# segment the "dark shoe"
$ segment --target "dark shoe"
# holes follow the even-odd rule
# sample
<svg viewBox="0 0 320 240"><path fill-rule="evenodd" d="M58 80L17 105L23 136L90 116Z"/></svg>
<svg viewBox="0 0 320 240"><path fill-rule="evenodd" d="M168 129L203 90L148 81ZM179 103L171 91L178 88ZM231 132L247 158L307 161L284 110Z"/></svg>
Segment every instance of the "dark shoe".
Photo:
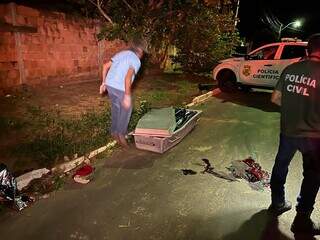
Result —
<svg viewBox="0 0 320 240"><path fill-rule="evenodd" d="M296 217L295 217L293 222L291 226L291 231L295 234L318 235L320 235L320 227L313 222L310 218L310 214L303 214L297 213Z"/></svg>
<svg viewBox="0 0 320 240"><path fill-rule="evenodd" d="M285 212L290 210L292 207L292 205L290 201L286 201L282 204L276 205L275 204L271 204L268 210L272 213L278 216Z"/></svg>

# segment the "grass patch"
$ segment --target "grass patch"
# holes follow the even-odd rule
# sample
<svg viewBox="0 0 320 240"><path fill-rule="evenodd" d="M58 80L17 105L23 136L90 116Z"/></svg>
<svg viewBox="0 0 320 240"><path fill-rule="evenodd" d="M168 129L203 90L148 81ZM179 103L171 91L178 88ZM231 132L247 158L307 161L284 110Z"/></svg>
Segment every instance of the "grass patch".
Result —
<svg viewBox="0 0 320 240"><path fill-rule="evenodd" d="M182 107L187 102L182 102L182 99L186 99L187 97L197 93L197 87L195 84L185 81L177 81L171 84L172 85L170 86L175 88L175 90L151 90L144 96L143 97L149 102L153 103L153 107L158 107L173 106Z"/></svg>
<svg viewBox="0 0 320 240"><path fill-rule="evenodd" d="M163 103L169 100L170 101L172 93L159 90L152 90L143 96L143 99L145 99L145 101L153 103L153 106L157 106L159 103Z"/></svg>
<svg viewBox="0 0 320 240"><path fill-rule="evenodd" d="M168 95L165 91L155 90L151 92L150 95L152 99L152 101L161 101L167 98L168 96L166 95Z"/></svg>
<svg viewBox="0 0 320 240"><path fill-rule="evenodd" d="M98 147L105 145L110 138L109 130L111 123L111 112L108 108L101 112L90 111L82 115L77 119L63 118L59 112L50 113L46 112L39 107L32 106L28 108L29 118L29 130L32 136L29 140L14 147L11 151L12 154L18 156L25 156L34 158L40 167L51 166L62 160L65 155L71 157L75 154L82 155ZM149 110L149 105L146 101L142 101L139 107L133 110L132 116L128 130L133 130L141 116Z"/></svg>
<svg viewBox="0 0 320 240"><path fill-rule="evenodd" d="M185 81L177 81L176 84L178 88L178 93L184 95L185 95L191 92L198 87L195 86L195 84Z"/></svg>
<svg viewBox="0 0 320 240"><path fill-rule="evenodd" d="M0 135L3 135L8 133L9 131L14 130L19 130L25 126L25 122L24 122L20 120L15 118L11 118L0 116Z"/></svg>
<svg viewBox="0 0 320 240"><path fill-rule="evenodd" d="M72 159L76 153L80 156L104 144L110 140L109 131L111 121L110 110L106 107L108 100L106 101L97 96L97 83L85 83L70 87L41 89L41 95L36 88L31 91L25 91L19 95L8 98L0 98L0 106L5 110L0 113L0 133L3 147L0 151L7 164L12 166L13 171L22 171L39 167L46 167L53 165L62 160L65 155ZM129 131L133 130L141 117L150 107L155 108L174 106L181 107L190 102L194 96L198 94L197 82L207 82L207 80L188 74L163 74L146 76L138 82L134 94L136 98L134 108L129 125ZM87 99L83 100L83 93ZM96 109L90 111L87 109Z"/></svg>

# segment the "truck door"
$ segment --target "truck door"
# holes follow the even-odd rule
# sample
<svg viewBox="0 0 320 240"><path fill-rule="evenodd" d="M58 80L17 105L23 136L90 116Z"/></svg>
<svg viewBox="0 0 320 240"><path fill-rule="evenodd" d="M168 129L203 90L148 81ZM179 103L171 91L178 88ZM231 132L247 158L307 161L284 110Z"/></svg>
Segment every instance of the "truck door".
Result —
<svg viewBox="0 0 320 240"><path fill-rule="evenodd" d="M298 61L302 58L305 58L307 55L307 46L305 45L284 45L283 50L282 49L280 58L283 68L280 70L283 71L284 67L285 67L293 63Z"/></svg>

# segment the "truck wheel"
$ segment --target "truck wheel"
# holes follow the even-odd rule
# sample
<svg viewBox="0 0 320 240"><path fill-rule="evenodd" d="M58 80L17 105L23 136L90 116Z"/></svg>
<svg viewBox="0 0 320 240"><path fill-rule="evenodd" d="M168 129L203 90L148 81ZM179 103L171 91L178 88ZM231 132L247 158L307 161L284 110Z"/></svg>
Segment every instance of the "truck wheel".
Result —
<svg viewBox="0 0 320 240"><path fill-rule="evenodd" d="M220 71L217 76L218 84L219 87L222 92L227 92L231 93L237 91L238 87L237 85L236 78L235 74L230 70L222 70L224 71Z"/></svg>

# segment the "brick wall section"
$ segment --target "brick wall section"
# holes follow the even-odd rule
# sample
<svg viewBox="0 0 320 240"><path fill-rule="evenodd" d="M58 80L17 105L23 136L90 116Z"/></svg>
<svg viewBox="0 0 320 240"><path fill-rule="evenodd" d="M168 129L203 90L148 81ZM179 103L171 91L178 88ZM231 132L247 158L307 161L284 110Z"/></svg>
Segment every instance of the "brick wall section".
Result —
<svg viewBox="0 0 320 240"><path fill-rule="evenodd" d="M15 86L19 84L19 71L17 62L17 58L15 48L15 41L14 34L9 32L7 33L0 33L0 88L2 88L8 86Z"/></svg>
<svg viewBox="0 0 320 240"><path fill-rule="evenodd" d="M98 26L98 22L94 20L84 19L68 16L63 13L42 11L20 5L10 4L0 5L0 21L17 26L29 27L26 31L22 30L14 31L0 31L0 89L5 89L17 86L23 84L33 85L40 84L59 84L69 82L93 79L98 79L100 75L100 67L104 59L108 59L115 53L126 46L120 41L116 42L98 41L96 35L99 31Z"/></svg>

